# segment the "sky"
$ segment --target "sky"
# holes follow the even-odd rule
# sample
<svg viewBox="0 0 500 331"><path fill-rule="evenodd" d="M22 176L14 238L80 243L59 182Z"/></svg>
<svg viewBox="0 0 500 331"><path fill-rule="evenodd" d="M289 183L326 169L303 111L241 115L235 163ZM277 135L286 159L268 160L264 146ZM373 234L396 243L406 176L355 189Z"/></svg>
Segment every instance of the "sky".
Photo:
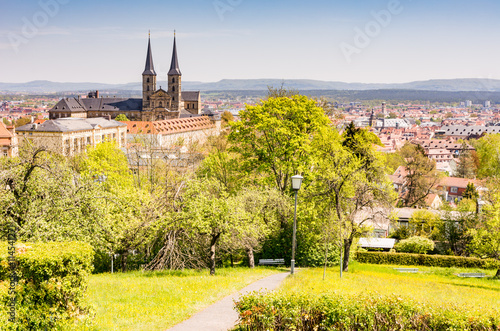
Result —
<svg viewBox="0 0 500 331"><path fill-rule="evenodd" d="M432 79L481 78L500 79L500 19L500 0L342 0L181 0L177 1L167 0L32 0L12 1L0 0L0 82L18 83L39 80L63 82L127 83L140 81L145 62L148 36L150 29L154 64L159 81L163 81L170 66L174 29L176 31L179 62L184 81L214 82L223 79L302 79L370 83L397 83Z"/></svg>

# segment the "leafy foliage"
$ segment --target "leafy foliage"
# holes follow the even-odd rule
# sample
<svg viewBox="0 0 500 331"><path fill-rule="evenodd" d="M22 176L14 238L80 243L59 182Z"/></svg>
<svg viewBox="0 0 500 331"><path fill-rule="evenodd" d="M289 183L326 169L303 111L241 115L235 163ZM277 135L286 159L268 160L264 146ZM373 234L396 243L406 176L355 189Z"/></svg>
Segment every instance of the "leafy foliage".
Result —
<svg viewBox="0 0 500 331"><path fill-rule="evenodd" d="M90 245L78 242L65 242L63 243L31 243L19 244L16 249L17 270L20 281L16 288L17 294L17 320L15 330L42 330L46 328L53 330L67 330L71 325L81 321L90 320L91 309L87 307L84 298L89 274L92 270L93 250ZM7 244L4 242L0 244L1 249L0 260L0 299L3 304L0 307L0 322L3 326L8 326L7 317L8 285L10 273L7 261Z"/></svg>
<svg viewBox="0 0 500 331"><path fill-rule="evenodd" d="M434 250L434 242L427 238L418 236L414 236L403 240L394 245L394 249L399 252L406 253L425 254L430 251Z"/></svg>
<svg viewBox="0 0 500 331"><path fill-rule="evenodd" d="M482 330L493 330L500 321L498 316L489 315L485 317L477 317L465 307L435 307L423 304L407 298L402 298L395 295L387 296L364 294L353 296L347 296L333 293L322 295L274 293L269 294L251 293L241 298L235 305L239 313L240 321L236 330L363 330L405 330L412 329L447 330L453 329Z"/></svg>
<svg viewBox="0 0 500 331"><path fill-rule="evenodd" d="M233 149L241 155L243 169L247 172L253 172L264 176L265 182L276 187L279 191L284 192L289 190L291 176L297 173L305 173L309 171L313 156L311 144L314 136L320 128L327 127L329 121L321 108L317 106L315 101L307 98L306 96L295 95L290 97L272 97L255 106L247 106L245 110L240 112L240 121L231 123L231 132L229 136L230 141L234 143Z"/></svg>

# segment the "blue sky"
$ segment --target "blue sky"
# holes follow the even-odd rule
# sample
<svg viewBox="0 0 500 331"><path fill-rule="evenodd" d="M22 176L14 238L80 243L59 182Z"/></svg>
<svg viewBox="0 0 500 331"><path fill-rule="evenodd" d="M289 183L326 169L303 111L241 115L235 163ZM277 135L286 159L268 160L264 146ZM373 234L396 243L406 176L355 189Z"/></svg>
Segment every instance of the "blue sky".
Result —
<svg viewBox="0 0 500 331"><path fill-rule="evenodd" d="M128 83L140 80L145 61L148 30L151 29L152 47L155 67L160 81L164 80L170 64L173 30L177 30L179 59L184 81L216 81L226 78L251 78L310 79L351 82L390 83L432 79L465 78L500 78L500 45L498 41L500 2L492 0L465 1L461 0L383 0L360 1L314 0L306 1L284 0L150 0L139 1L123 0L34 0L12 1L0 0L0 82L23 82L40 79L64 82Z"/></svg>

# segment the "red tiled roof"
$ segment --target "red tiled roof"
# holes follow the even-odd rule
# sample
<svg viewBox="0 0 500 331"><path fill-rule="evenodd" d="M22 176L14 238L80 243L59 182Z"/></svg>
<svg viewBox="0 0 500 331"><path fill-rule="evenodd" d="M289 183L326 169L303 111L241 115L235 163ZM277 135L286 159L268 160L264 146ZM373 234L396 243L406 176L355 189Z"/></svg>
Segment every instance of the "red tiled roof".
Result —
<svg viewBox="0 0 500 331"><path fill-rule="evenodd" d="M195 131L199 130L210 129L215 126L208 117L204 116L199 117L176 119L171 119L151 122L139 121L127 121L122 123L127 124L127 132L130 134L160 134L165 135L183 132Z"/></svg>

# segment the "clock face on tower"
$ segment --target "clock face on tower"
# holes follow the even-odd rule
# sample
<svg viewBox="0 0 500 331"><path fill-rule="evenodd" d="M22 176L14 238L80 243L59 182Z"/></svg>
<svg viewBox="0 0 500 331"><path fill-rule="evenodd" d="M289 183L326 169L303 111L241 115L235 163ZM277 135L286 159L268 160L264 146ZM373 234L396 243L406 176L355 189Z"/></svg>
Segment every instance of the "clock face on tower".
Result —
<svg viewBox="0 0 500 331"><path fill-rule="evenodd" d="M159 92L159 94L158 94L160 97L163 96L163 92Z"/></svg>

